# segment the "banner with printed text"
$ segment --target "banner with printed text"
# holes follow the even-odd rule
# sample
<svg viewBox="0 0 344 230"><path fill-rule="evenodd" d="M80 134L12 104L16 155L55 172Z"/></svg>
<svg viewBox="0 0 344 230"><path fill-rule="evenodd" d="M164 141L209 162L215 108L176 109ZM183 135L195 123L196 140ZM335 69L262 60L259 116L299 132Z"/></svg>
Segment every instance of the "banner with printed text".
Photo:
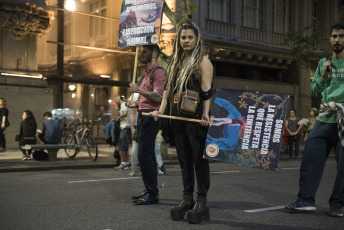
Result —
<svg viewBox="0 0 344 230"><path fill-rule="evenodd" d="M264 169L269 170L277 170L277 166L279 158L280 145L283 137L283 131L286 112L289 100L289 95L263 93L248 91L241 91L222 89L218 88L216 91L214 102L211 107L211 114L214 118L212 126L210 126L208 131L204 153L205 158L215 160Z"/></svg>
<svg viewBox="0 0 344 230"><path fill-rule="evenodd" d="M121 12L120 17L119 30L119 34L118 47L138 46L143 45L150 45L159 43L161 24L162 10L163 8L164 0L123 0Z"/></svg>

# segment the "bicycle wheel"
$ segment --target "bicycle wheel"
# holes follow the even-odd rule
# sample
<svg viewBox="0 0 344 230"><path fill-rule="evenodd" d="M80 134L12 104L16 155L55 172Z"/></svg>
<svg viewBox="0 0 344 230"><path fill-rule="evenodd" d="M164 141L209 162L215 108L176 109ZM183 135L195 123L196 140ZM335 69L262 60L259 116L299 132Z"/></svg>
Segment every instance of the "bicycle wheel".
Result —
<svg viewBox="0 0 344 230"><path fill-rule="evenodd" d="M74 135L67 135L65 138L64 143L68 145L75 145L77 144L76 137L75 139ZM75 148L67 148L69 149L65 149L65 151L66 155L70 158L74 158L75 157L77 153L77 149Z"/></svg>
<svg viewBox="0 0 344 230"><path fill-rule="evenodd" d="M89 133L88 134L86 137L86 142L88 153L90 157L93 161L96 161L98 156L98 149L97 144L94 137Z"/></svg>

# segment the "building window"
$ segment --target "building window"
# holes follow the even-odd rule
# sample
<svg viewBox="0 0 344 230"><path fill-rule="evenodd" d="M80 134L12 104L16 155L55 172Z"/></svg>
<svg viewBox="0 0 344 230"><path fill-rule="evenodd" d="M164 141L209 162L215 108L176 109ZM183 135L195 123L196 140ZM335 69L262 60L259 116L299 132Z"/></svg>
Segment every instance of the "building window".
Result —
<svg viewBox="0 0 344 230"><path fill-rule="evenodd" d="M103 19L95 17L90 17L90 37L94 37L107 34L106 33L106 19ZM106 0L95 0L91 3L90 4L90 13L93 14L102 16L106 16L107 11L106 7L107 3Z"/></svg>
<svg viewBox="0 0 344 230"><path fill-rule="evenodd" d="M231 0L210 0L208 1L209 17L210 19L224 22L231 23Z"/></svg>
<svg viewBox="0 0 344 230"><path fill-rule="evenodd" d="M273 20L272 24L273 28L273 32L285 34L286 33L292 32L291 13L291 8L292 8L291 4L291 0L274 0L273 3L273 11L272 9L273 15Z"/></svg>
<svg viewBox="0 0 344 230"><path fill-rule="evenodd" d="M243 3L243 26L258 29L263 29L263 1L261 0L244 0Z"/></svg>
<svg viewBox="0 0 344 230"><path fill-rule="evenodd" d="M71 14L70 12L65 12L64 19L64 42L67 43L71 43Z"/></svg>

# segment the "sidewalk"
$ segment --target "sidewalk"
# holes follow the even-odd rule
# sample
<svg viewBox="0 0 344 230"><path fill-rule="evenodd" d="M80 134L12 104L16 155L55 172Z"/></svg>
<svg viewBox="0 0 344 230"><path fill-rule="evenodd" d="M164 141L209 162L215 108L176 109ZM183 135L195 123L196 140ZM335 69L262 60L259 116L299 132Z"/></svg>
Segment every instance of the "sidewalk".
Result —
<svg viewBox="0 0 344 230"><path fill-rule="evenodd" d="M74 159L71 159L67 157L64 151L60 149L57 155L57 161L38 161L33 159L27 160L22 161L22 153L19 148L15 149L9 149L5 152L0 152L0 173L7 172L35 171L39 171L59 169L76 169L99 168L113 168L116 161L113 156L113 154L115 149L112 145L111 149L108 144L99 144L98 147L98 158L96 161L92 161L89 157L87 153L81 152L76 155ZM163 160L165 165L174 164L178 163L175 148L168 148L168 159ZM129 151L130 154L130 148Z"/></svg>
<svg viewBox="0 0 344 230"><path fill-rule="evenodd" d="M113 156L114 147L109 148L109 145L103 144L99 144L98 147L98 158L96 161L92 161L88 156L88 154L81 152L73 159L68 158L63 150L59 150L56 161L44 161L28 160L22 161L22 152L18 149L9 149L5 152L0 152L0 173L9 172L36 171L52 170L61 169L77 169L100 168L110 168L114 167L116 161ZM178 162L175 148L168 148L168 159L164 159L164 165L178 164ZM286 160L290 159L283 149L280 154L280 161ZM300 146L300 151L302 154L303 146ZM335 156L331 152L330 157ZM130 154L130 148L129 151Z"/></svg>

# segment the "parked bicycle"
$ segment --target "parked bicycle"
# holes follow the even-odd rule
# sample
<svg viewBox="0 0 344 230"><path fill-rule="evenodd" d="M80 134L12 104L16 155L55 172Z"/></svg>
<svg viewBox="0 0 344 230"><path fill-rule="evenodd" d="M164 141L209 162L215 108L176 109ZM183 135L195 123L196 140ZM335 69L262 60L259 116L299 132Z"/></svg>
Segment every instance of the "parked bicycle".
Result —
<svg viewBox="0 0 344 230"><path fill-rule="evenodd" d="M96 161L98 156L98 147L96 142L95 139L91 133L91 129L92 125L88 125L84 124L81 128L71 134L67 135L64 140L64 143L68 145L72 145L76 148L71 148L65 149L65 151L66 155L70 158L74 158L78 153L82 151L84 146L86 146L90 158L94 161ZM77 124L78 127L81 124Z"/></svg>

